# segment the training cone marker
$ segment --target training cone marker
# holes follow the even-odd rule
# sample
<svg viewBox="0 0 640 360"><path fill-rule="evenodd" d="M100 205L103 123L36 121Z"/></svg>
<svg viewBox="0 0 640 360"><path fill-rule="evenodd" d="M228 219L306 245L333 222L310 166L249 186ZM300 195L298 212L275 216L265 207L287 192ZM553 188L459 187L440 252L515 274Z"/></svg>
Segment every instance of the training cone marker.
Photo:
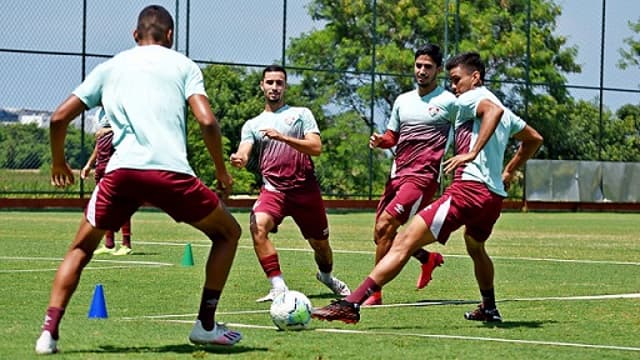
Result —
<svg viewBox="0 0 640 360"><path fill-rule="evenodd" d="M182 259L181 265L186 267L189 266L193 266L194 264L193 256L192 252L192 248L190 243L187 243L185 247L184 252Z"/></svg>
<svg viewBox="0 0 640 360"><path fill-rule="evenodd" d="M90 310L89 308L88 318L106 318L108 317L103 286L99 283L95 288L91 305Z"/></svg>

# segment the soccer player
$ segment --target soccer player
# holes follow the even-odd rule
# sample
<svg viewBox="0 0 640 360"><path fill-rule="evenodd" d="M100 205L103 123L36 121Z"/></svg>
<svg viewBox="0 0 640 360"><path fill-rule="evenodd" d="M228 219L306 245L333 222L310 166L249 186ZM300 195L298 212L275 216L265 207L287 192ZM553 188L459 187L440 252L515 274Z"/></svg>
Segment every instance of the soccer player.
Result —
<svg viewBox="0 0 640 360"><path fill-rule="evenodd" d="M250 169L257 162L258 170L262 176L263 184L258 198L254 204L250 218L250 228L255 252L260 264L271 283L271 289L267 295L258 299L257 302L272 301L278 294L288 290L281 270L277 252L267 234L276 230L286 216L291 216L314 251L318 270L316 278L340 297L349 295L350 291L346 284L332 275L333 265L333 256L329 241L329 231L326 213L311 157L320 155L322 147L318 126L312 113L308 108L287 106L284 99L287 77L285 69L277 65L270 65L264 69L260 87L265 97L265 107L262 113L244 124L241 131L241 141L236 152L230 155L231 165L240 168L245 167L251 159Z"/></svg>
<svg viewBox="0 0 640 360"><path fill-rule="evenodd" d="M448 61L446 65L454 92L458 98L459 114L456 123L456 134L455 139L457 154L445 162L444 172L449 173L455 169L454 180L441 197L421 211L413 218L408 227L399 233L388 252L356 290L344 299L313 311L312 317L324 320L340 320L347 323L356 323L360 320L359 306L371 294L390 281L398 274L413 252L421 247L434 242L446 243L452 231L465 226L464 237L468 254L473 259L475 276L480 290L482 301L478 308L464 314L465 319L490 322L501 322L502 318L496 306L494 290L494 266L484 246L500 213L503 199L506 195L505 187L510 183L517 169L521 166L537 151L543 140L539 133L503 105L497 97L484 86L485 67L478 53L469 52L457 55ZM510 136L520 141L518 150L503 169L504 152Z"/></svg>
<svg viewBox="0 0 640 360"><path fill-rule="evenodd" d="M81 179L86 179L91 171L91 167L95 164L95 169L94 178L97 185L104 175L108 161L115 150L112 144L113 134L108 118L101 107L97 116L100 128L96 133L96 143L94 149L87 162L80 173ZM117 250L115 246L114 232L110 230L105 231L105 244L101 247L94 251L94 255L107 254L118 255L128 255L132 252L131 243L131 222L128 218L121 227L122 235L122 246Z"/></svg>
<svg viewBox="0 0 640 360"><path fill-rule="evenodd" d="M414 57L414 75L418 88L402 94L395 100L386 132L382 135L373 132L369 144L372 149L377 147L385 149L396 146L396 153L384 192L378 204L374 232L374 240L376 244L375 263L378 263L389 250L399 227L404 224L420 209L427 205L431 200L438 188L441 161L444 154L451 127L453 126L457 112L456 97L451 93L437 84L437 76L442 70L442 54L438 45L428 44L416 50ZM421 273L415 286L419 289L424 288L430 281L433 270L445 261L440 253L419 249L412 255L421 262ZM376 291L362 305L382 305L382 291Z"/></svg>
<svg viewBox="0 0 640 360"><path fill-rule="evenodd" d="M173 20L169 12L161 6L152 5L144 8L139 14L137 27L133 34L138 46L120 53L96 67L85 80L55 111L51 118L50 133L52 156L51 184L61 187L74 183L74 175L65 160L64 142L68 124L84 111L102 104L112 126L115 151L107 166L106 173L94 190L74 239L55 275L50 298L41 334L36 343L35 350L38 354L56 353L59 336L59 323L80 279L82 271L90 260L105 231L118 229L143 203L149 203L162 209L177 221L187 223L203 232L213 243L205 269L206 273L199 312L189 338L192 343L232 345L241 339L241 334L215 322L215 311L235 255L241 228L214 192L203 184L194 174L187 160L185 126L186 105L190 106L199 124L203 137L216 168L216 177L221 186L229 190L233 182L225 167L219 126L212 112L204 89L202 73L195 63L183 55L171 49L173 41Z"/></svg>

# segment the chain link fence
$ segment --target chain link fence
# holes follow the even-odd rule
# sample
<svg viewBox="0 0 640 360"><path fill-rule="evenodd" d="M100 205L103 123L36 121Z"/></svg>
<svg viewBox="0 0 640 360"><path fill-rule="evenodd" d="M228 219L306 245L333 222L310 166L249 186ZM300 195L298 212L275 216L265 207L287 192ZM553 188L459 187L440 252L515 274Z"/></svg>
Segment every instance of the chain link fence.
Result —
<svg viewBox="0 0 640 360"><path fill-rule="evenodd" d="M567 149L560 150L562 138L577 137L577 143L596 147L583 152L592 158L576 160L629 161L607 146L604 140L617 130L607 124L620 117L619 110L630 104L631 124L623 138L633 138L628 147L637 143L640 120L639 73L637 65L622 69L616 66L626 39L635 35L629 31L631 24L639 20L636 13L627 11L629 3L623 0L518 0L489 2L448 0L426 1L385 1L231 0L157 0L157 4L165 7L173 14L176 25L174 47L206 68L213 66L241 70L241 80L252 79L249 75L272 63L284 64L290 73L290 82L301 87L300 93L307 98L321 99L326 91L333 90L332 96L319 109L327 120L346 112L364 125L355 129L366 139L372 131L383 131L393 97L413 86L411 66L392 66L396 61L411 65L416 44L427 41L441 44L447 56L469 48L471 44L482 48L481 37L471 37L469 33L482 34L482 22L471 15L485 6L505 10L505 17L485 29L489 32L509 28L521 37L512 44L500 44L514 47L521 72L503 76L496 69L508 74L513 67L498 67L500 59L490 58L488 73L495 70L488 82L524 119L534 121L545 137L560 144L544 149L539 156L550 159L566 158ZM4 20L0 23L0 83L0 197L30 197L87 196L95 185L92 179L80 181L71 189L57 190L50 186L48 176L49 165L48 124L50 115L95 66L119 52L135 45L132 35L139 11L149 3L141 1L117 1L73 0L63 1L7 0L1 6ZM337 196L375 198L382 188L389 166L377 164L379 158L368 149L366 142L356 143L351 136L346 138L356 155L369 154L361 159L367 168L350 175L366 178L364 182L339 190L327 178L322 189ZM543 76L549 64L535 55L545 50L536 41L541 20L555 30L554 37L567 42L560 47L574 56L580 71L566 71L556 68L559 78ZM94 147L95 111L88 111L75 121L67 138L67 158L74 169L81 169ZM410 27L438 30L405 42L408 48L397 51L405 58L398 60L388 46L403 39L405 29L394 22L416 10ZM584 104L561 108L554 93L563 91L592 105L585 111ZM584 128L566 128L567 133L557 133L563 125L550 126L548 119L577 122L586 116ZM312 35L327 29L346 32L341 41ZM536 12L551 4L563 10L546 19ZM508 24L510 14L521 14L524 24ZM357 56L346 56L348 42L354 42ZM327 158L322 164L346 162L342 159ZM332 120L320 124L327 127L336 122ZM548 82L539 83L536 78L546 78ZM261 97L256 81L256 97ZM522 191L510 195L521 198ZM402 14L393 15L401 7Z"/></svg>

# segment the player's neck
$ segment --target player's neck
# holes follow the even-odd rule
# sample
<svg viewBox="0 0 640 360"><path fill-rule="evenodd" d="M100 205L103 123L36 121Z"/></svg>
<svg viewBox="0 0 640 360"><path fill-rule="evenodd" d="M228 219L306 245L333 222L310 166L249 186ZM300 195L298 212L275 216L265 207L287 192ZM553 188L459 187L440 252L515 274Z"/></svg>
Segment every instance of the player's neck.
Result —
<svg viewBox="0 0 640 360"><path fill-rule="evenodd" d="M267 101L265 105L265 107L264 111L267 112L275 112L285 106L285 103L282 101L280 101L273 103Z"/></svg>
<svg viewBox="0 0 640 360"><path fill-rule="evenodd" d="M420 97L422 97L428 94L433 91L437 87L437 83L435 82L434 82L425 87L419 86L418 89L418 93Z"/></svg>

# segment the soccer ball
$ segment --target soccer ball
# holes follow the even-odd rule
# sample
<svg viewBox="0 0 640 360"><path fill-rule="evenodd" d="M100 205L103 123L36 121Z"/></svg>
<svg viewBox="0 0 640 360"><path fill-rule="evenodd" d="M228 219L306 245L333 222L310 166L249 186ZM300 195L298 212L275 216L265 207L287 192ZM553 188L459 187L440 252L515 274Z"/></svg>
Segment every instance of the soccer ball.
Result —
<svg viewBox="0 0 640 360"><path fill-rule="evenodd" d="M280 330L301 330L306 328L311 319L311 314L312 306L310 301L305 295L298 291L288 290L276 296L273 301L270 308L270 315L273 322Z"/></svg>

